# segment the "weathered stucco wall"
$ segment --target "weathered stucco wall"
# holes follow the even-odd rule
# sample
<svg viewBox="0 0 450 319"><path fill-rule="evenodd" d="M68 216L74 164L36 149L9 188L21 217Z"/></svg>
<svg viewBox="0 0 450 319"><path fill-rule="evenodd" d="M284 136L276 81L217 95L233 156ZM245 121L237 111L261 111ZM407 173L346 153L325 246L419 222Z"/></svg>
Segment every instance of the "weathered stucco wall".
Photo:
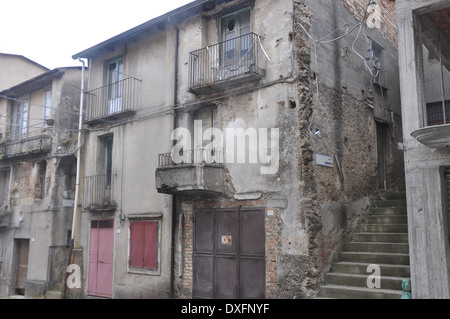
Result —
<svg viewBox="0 0 450 319"><path fill-rule="evenodd" d="M16 291L17 255L16 239L29 239L29 253L25 295L29 297L42 297L46 289L60 288L64 269L68 256L67 237L71 228L73 208L63 204L63 200L74 198L75 185L73 176L76 161L69 151L75 149L76 141L70 139L74 133L70 124L74 119L74 107L79 105L80 68L70 68L61 72L61 76L54 79L52 83L44 88L30 92L30 135L48 135L49 153L30 154L30 150L40 149L39 143L32 144L28 141L17 141L13 144L6 144L11 151L21 151L14 157L2 160L0 167L9 174L2 174L0 181L9 191L1 194L2 203L6 203L9 220L0 230L0 234L3 238L3 263L0 275L0 296L14 295ZM43 117L44 89L52 89L52 105L51 116L55 121L53 126L44 128ZM11 107L11 103L5 103L5 108ZM60 143L64 139L69 139L66 143Z"/></svg>

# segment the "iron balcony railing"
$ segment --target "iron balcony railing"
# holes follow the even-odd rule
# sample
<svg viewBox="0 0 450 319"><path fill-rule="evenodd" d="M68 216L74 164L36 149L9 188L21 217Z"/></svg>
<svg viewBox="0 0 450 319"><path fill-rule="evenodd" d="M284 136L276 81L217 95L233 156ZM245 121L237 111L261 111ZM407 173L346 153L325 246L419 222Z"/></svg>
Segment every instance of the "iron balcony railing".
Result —
<svg viewBox="0 0 450 319"><path fill-rule="evenodd" d="M192 52L190 52L189 65L189 88L192 90L199 87L206 86L235 77L251 73L259 73L260 68L258 60L260 45L260 40L258 35L254 33L248 33L248 34L212 45Z"/></svg>
<svg viewBox="0 0 450 319"><path fill-rule="evenodd" d="M138 105L138 98L140 85L141 81L135 78L130 77L90 91L89 91L86 98L87 102L86 117L86 121L90 121L122 113L136 110Z"/></svg>
<svg viewBox="0 0 450 319"><path fill-rule="evenodd" d="M114 188L114 179L115 175L108 175L100 175L90 176L84 177L83 192L83 206L85 210L110 210L115 208L116 206L115 202L113 198Z"/></svg>
<svg viewBox="0 0 450 319"><path fill-rule="evenodd" d="M196 150L192 150L181 152L175 163L172 153L159 154L158 168L165 168L176 167L177 165L190 164L223 164L223 154L221 150L216 150L198 149Z"/></svg>

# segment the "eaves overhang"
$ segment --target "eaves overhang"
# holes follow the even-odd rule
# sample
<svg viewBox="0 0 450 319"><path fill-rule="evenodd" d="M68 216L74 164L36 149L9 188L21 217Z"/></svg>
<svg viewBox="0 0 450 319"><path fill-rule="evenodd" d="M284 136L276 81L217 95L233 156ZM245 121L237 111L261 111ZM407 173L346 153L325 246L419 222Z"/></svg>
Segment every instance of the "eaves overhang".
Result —
<svg viewBox="0 0 450 319"><path fill-rule="evenodd" d="M174 23L170 20L175 20L175 17L181 16L186 17L194 15L202 10L202 5L214 1L210 0L197 0L181 7L146 22L136 27L122 33L96 45L90 48L73 55L72 59L85 58L90 58L96 54L100 50L110 47L112 47L124 41L137 37L144 32L161 25L168 23Z"/></svg>
<svg viewBox="0 0 450 319"><path fill-rule="evenodd" d="M0 96L6 96L12 98L17 98L24 94L35 91L44 87L51 84L54 79L59 77L63 75L65 71L63 70L66 68L57 68L50 71L44 73L38 76L26 81L7 89L0 92Z"/></svg>

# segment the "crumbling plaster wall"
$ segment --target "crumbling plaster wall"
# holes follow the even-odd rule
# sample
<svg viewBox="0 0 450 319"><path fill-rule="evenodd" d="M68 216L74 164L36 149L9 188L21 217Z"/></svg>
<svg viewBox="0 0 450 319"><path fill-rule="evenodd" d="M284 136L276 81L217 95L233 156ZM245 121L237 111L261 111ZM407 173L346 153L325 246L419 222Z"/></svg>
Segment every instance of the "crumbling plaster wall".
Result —
<svg viewBox="0 0 450 319"><path fill-rule="evenodd" d="M198 205L221 207L243 204L265 205L266 210L275 206L273 219L266 219L266 296L270 298L312 298L318 290L322 277L347 236L362 220L378 190L377 171L376 118L390 124L392 137L389 144L388 159L391 172L399 171L391 186L402 185L402 159L398 144L401 140L399 106L395 47L374 30L368 32L364 27L357 45L358 50L367 50L367 34L384 45L389 73L384 75L390 86L384 95L375 87L355 54L342 61L340 46L316 47L296 22L301 22L313 34L321 26L320 31L326 33L349 20L352 15L341 1L292 1L290 9L294 20L285 21L284 33L265 32L269 28L257 23L259 32L264 35L263 43L272 61L267 63L268 71L262 82L266 83L275 78L289 77L289 71L297 75L296 81L276 85L213 101L219 111L219 127L278 127L280 131L280 163L276 175L261 176L255 167L225 164L228 192L225 197L179 198L179 224L184 226L177 231L183 243L177 247L182 259L177 263L179 297L189 297L192 287L192 260L193 212ZM210 45L213 37L203 26L197 29L195 40L204 45ZM316 154L332 155L334 168L315 165ZM178 125L188 127L192 117L187 113L179 113ZM264 1L256 1L255 10L261 18L265 11ZM245 195L253 196L254 200L239 201L235 199ZM278 16L288 16L287 7L278 11ZM294 67L289 63L292 57L296 57ZM320 128L321 136L313 135ZM356 32L346 41L355 39ZM316 86L315 75L320 79ZM201 37L209 33L207 40ZM352 25L359 22L353 18Z"/></svg>
<svg viewBox="0 0 450 319"><path fill-rule="evenodd" d="M9 194L10 194L9 208L11 212L11 227L4 232L5 247L2 273L4 280L0 281L0 296L5 296L14 293L15 281L15 269L13 244L15 238L25 238L30 240L30 250L28 270L26 296L42 296L47 280L59 286L61 282L62 270L61 266L65 265L67 256L67 231L71 229L72 215L72 208L63 206L62 200L71 198L74 193L74 173L75 161L67 152L74 149L77 141L73 139L61 144L61 141L74 135L69 124L74 121L74 106L79 105L79 95L80 69L70 69L66 73L67 77L63 76L54 80L52 86L52 117L55 121L54 126L47 129L39 125L36 134L46 133L52 137L52 149L51 153L59 156L47 156L23 158L19 158L11 162L2 163L6 169L11 169ZM36 103L42 104L44 90L39 90L34 92ZM45 179L45 186L41 184L41 166L46 162ZM42 118L42 107L35 111L35 118ZM45 188L41 194L41 186Z"/></svg>
<svg viewBox="0 0 450 319"><path fill-rule="evenodd" d="M388 123L391 129L389 133L390 138L387 159L392 181L391 188L399 188L404 184L402 151L398 148L401 142L398 78L395 47L375 30L367 30L364 26L355 46L359 52L366 52L368 37L383 45L386 71L383 75L388 87L383 93L372 84L372 79L365 71L364 65L354 52L345 58L341 56L343 47L350 48L357 34L356 32L347 37L329 44L315 43L296 23L297 59L300 74L304 74L299 86L300 116L301 173L299 177L302 183L301 191L302 203L301 215L304 219L309 240L308 253L303 257L305 263L297 268L301 285L295 283L295 276L290 280L285 279L285 285L297 286L302 297L309 297L315 294L325 271L329 268L334 256L340 249L346 237L363 219L372 200L376 197L378 189L377 172L377 160L376 119ZM342 1L296 1L295 22L300 22L313 38L319 39L347 21L353 26L358 22L344 6ZM318 153L333 157L334 167L319 166L314 163Z"/></svg>

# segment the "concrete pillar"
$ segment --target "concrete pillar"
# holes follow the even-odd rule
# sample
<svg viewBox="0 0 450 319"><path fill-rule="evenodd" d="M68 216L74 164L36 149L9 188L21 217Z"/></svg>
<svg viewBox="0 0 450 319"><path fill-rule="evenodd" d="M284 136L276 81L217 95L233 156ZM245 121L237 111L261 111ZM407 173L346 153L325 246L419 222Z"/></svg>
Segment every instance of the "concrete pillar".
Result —
<svg viewBox="0 0 450 319"><path fill-rule="evenodd" d="M450 284L449 240L445 224L446 204L444 193L442 167L450 164L450 153L446 148L432 149L421 144L410 135L423 126L422 103L422 81L420 64L422 48L418 39L412 5L418 5L419 0L413 4L409 1L400 1L397 7L400 79L401 84L402 113L404 142L407 200L412 290L413 298L450 298Z"/></svg>

